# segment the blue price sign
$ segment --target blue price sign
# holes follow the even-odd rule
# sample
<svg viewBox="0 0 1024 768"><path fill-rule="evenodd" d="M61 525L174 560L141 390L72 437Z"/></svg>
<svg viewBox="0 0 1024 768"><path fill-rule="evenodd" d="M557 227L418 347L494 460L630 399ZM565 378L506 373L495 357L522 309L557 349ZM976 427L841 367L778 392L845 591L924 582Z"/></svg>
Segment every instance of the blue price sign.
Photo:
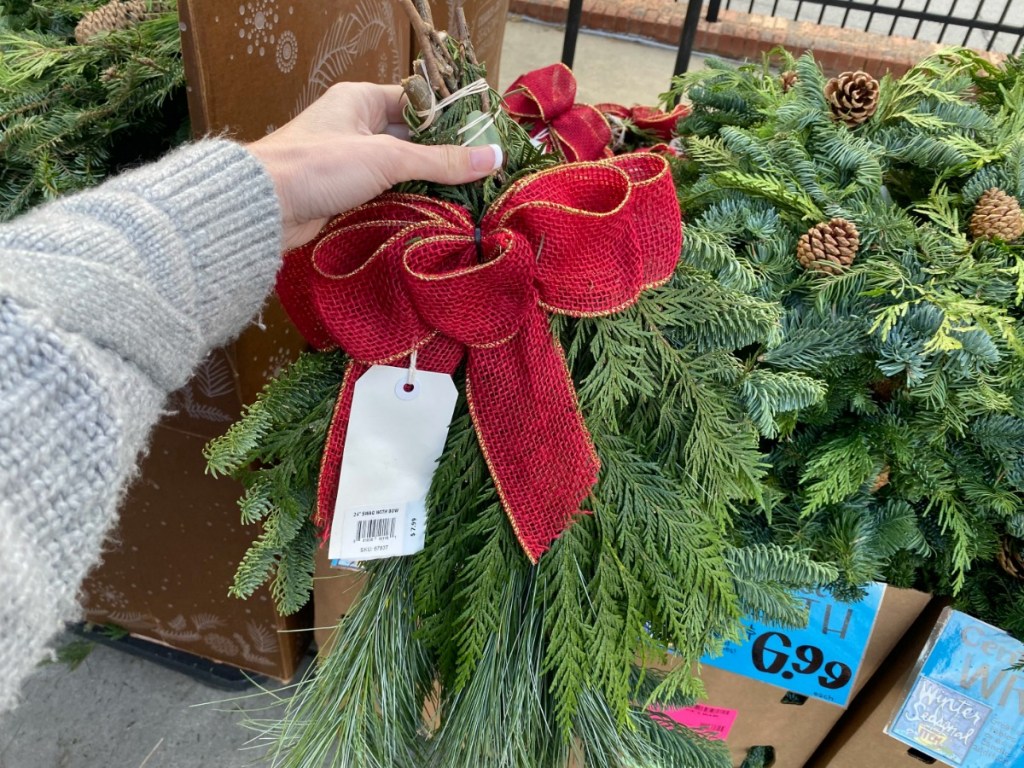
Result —
<svg viewBox="0 0 1024 768"><path fill-rule="evenodd" d="M841 603L826 592L797 592L797 596L807 602L809 614L807 627L799 629L784 629L768 625L752 619L746 622L747 642L727 644L722 655L716 657L704 656L702 663L771 684L799 694L824 700L842 706L846 706L882 600L885 585L875 583L869 586L866 597L858 603Z"/></svg>

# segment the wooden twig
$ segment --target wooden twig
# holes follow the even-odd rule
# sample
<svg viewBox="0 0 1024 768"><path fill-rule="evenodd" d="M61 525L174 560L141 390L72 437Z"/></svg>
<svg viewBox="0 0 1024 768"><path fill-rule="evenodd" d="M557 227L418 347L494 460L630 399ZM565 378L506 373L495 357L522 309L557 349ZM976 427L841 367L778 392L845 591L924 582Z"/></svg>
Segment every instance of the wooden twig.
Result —
<svg viewBox="0 0 1024 768"><path fill-rule="evenodd" d="M432 11L428 0L415 0L415 6L420 16L429 27L434 27L434 22L432 16Z"/></svg>
<svg viewBox="0 0 1024 768"><path fill-rule="evenodd" d="M449 0L449 9L448 30L450 31L458 29L457 22L458 14L463 8L465 0Z"/></svg>
<svg viewBox="0 0 1024 768"><path fill-rule="evenodd" d="M469 27L461 0L454 11L455 19L454 27L465 57L472 65L479 66L479 62L476 56L472 41ZM488 91L485 91L480 94L482 110L486 112L490 110L490 100Z"/></svg>
<svg viewBox="0 0 1024 768"><path fill-rule="evenodd" d="M465 14L464 9L460 6L454 10L453 26L457 38L462 47L464 48L467 59L473 64L477 64L477 62L471 39L467 20Z"/></svg>
<svg viewBox="0 0 1024 768"><path fill-rule="evenodd" d="M431 95L432 91L425 79L420 74L415 74L402 80L402 87L409 100L409 103L416 112L422 112L430 110L432 103Z"/></svg>
<svg viewBox="0 0 1024 768"><path fill-rule="evenodd" d="M414 33L417 39L431 86L442 97L448 97L451 93L439 69L438 62L435 55L435 49L432 43L430 32L436 33L432 26L428 26L412 0L396 0L404 10L413 28Z"/></svg>
<svg viewBox="0 0 1024 768"><path fill-rule="evenodd" d="M428 0L414 0L417 10L423 20L432 44L439 71L446 81L448 87L454 90L458 88L458 82L454 76L455 72L454 63L451 58L445 43L444 34L436 29L432 15L432 11Z"/></svg>

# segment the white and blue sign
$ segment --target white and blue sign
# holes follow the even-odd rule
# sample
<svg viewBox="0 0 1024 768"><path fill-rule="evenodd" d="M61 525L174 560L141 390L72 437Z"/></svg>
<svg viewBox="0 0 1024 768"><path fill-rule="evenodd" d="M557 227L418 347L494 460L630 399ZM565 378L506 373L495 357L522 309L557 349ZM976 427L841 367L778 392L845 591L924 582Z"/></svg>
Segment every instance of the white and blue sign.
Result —
<svg viewBox="0 0 1024 768"><path fill-rule="evenodd" d="M880 607L885 584L872 583L864 599L856 603L842 603L825 591L797 592L796 596L806 601L809 615L807 627L798 629L778 628L752 619L746 622L747 641L739 644L728 642L721 656L703 658L702 663L771 684L795 693L846 706Z"/></svg>
<svg viewBox="0 0 1024 768"><path fill-rule="evenodd" d="M961 613L947 609L933 637L919 672L913 679L908 695L886 729L889 735L948 765L965 768L1024 768L1024 673L1012 669L1024 656L1024 645L1003 631Z"/></svg>

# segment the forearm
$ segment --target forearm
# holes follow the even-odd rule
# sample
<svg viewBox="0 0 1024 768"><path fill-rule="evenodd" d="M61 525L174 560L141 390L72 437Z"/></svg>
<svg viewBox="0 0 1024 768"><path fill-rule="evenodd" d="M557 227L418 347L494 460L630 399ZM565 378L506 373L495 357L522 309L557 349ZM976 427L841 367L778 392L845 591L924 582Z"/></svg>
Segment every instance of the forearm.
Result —
<svg viewBox="0 0 1024 768"><path fill-rule="evenodd" d="M45 652L45 642L77 613L76 597L81 579L99 559L106 534L115 521L117 506L168 392L184 383L196 363L211 349L237 334L258 310L271 287L280 255L280 217L272 185L262 168L242 147L219 141L194 146L158 164L118 178L90 192L54 203L0 230L0 578L0 712L12 704L21 682Z"/></svg>
<svg viewBox="0 0 1024 768"><path fill-rule="evenodd" d="M58 201L0 229L0 291L51 316L58 327L80 335L132 361L169 392L184 383L196 362L210 349L232 337L256 312L270 290L280 254L280 214L272 182L261 166L242 146L226 141L208 141L186 148L151 166L115 178L95 190Z"/></svg>

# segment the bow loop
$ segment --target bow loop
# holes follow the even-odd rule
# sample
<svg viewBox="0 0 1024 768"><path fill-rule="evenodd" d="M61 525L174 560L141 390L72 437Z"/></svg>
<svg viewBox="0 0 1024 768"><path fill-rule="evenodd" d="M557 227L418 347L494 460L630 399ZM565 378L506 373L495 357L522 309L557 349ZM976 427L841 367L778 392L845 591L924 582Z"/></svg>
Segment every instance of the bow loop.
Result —
<svg viewBox="0 0 1024 768"><path fill-rule="evenodd" d="M367 363L391 360L406 354L430 335L431 330L417 315L402 285L396 278L404 227L394 222L368 223L339 226L318 243L313 252L316 285L314 300L323 325L337 345L353 358Z"/></svg>
<svg viewBox="0 0 1024 768"><path fill-rule="evenodd" d="M559 63L527 73L517 78L508 88L504 97L507 110L513 117L550 123L558 116L567 112L574 106L577 87L576 79L570 69L563 64Z"/></svg>
<svg viewBox="0 0 1024 768"><path fill-rule="evenodd" d="M523 75L513 82L504 95L505 106L510 115L519 122L532 124L531 136L539 142L543 137L570 162L596 160L610 155L609 145L611 138L610 128L602 113L590 105L575 104L576 80L570 69L560 62Z"/></svg>
<svg viewBox="0 0 1024 768"><path fill-rule="evenodd" d="M634 105L631 109L616 103L601 103L593 106L603 114L619 120L628 120L640 130L648 133L664 142L670 141L680 120L690 115L690 108L680 103L674 107L671 112L665 112L655 107Z"/></svg>
<svg viewBox="0 0 1024 768"><path fill-rule="evenodd" d="M633 228L640 252L644 254L642 291L663 284L670 279L678 262L683 240L683 230L680 211L670 168L665 160L658 155L641 153L616 158L615 163L630 179L632 192L628 216L643 225ZM674 206L668 207L669 198L675 202Z"/></svg>
<svg viewBox="0 0 1024 768"><path fill-rule="evenodd" d="M449 236L424 239L407 246L404 257L404 280L417 309L426 322L441 333L470 347L487 347L506 342L517 332L528 311L537 305L537 297L533 282L534 272L533 253L528 241L521 236L502 230L484 236L482 243L485 262L477 264L473 238L465 236Z"/></svg>
<svg viewBox="0 0 1024 768"><path fill-rule="evenodd" d="M444 202L409 194L388 194L332 219L313 244L300 249L298 258L289 253L278 279L278 293L290 315L304 319L296 323L305 335L304 323L310 326L309 307L313 307L315 337L305 336L318 348L342 347L351 358L368 364L390 362L403 357L424 343L434 332L420 319L399 277L405 241L418 237L463 231L473 223L466 209ZM308 292L304 297L296 288L297 284Z"/></svg>

